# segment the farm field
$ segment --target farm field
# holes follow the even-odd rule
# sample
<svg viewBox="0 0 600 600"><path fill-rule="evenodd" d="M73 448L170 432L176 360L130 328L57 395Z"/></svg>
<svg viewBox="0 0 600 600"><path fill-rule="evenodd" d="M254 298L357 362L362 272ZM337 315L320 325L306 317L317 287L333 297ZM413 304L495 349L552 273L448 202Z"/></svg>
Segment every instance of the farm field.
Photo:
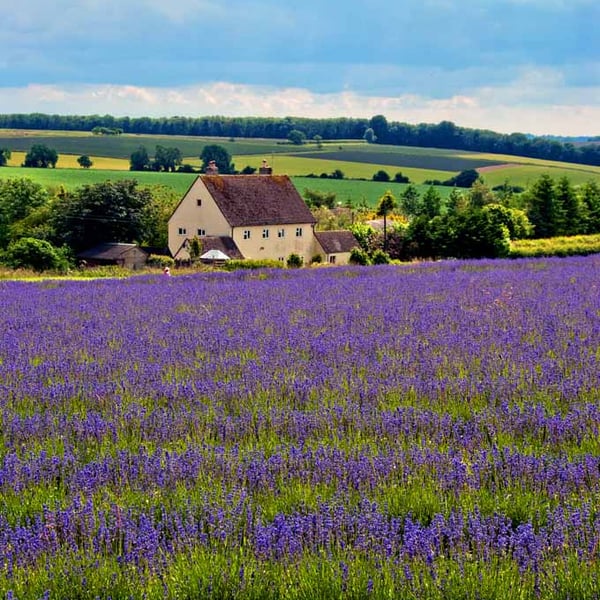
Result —
<svg viewBox="0 0 600 600"><path fill-rule="evenodd" d="M328 174L337 169L342 170L347 178L370 179L377 170L384 169L392 178L398 170L409 177L413 183L420 184L427 180L445 180L463 170L476 168L490 187L505 183L525 187L545 172L556 180L565 174L575 186L591 180L600 182L600 167L557 162L515 156L439 149L368 144L357 141L340 141L324 143L320 150L313 142L300 147L274 140L256 139L201 138L189 136L163 136L141 135L97 136L82 132L41 132L9 130L0 130L0 147L7 147L16 154L9 164L16 166L22 163L22 156L35 143L44 143L56 149L60 156L57 168L76 167L76 158L82 154L88 154L95 163L92 169L103 169L107 163L106 159L114 159L108 168L128 169L130 154L140 146L144 146L151 156L157 144L179 147L184 157L184 162L200 166L199 156L205 144L218 144L226 148L237 168L241 170L247 165L257 168L263 159L267 159L277 172L297 176Z"/></svg>
<svg viewBox="0 0 600 600"><path fill-rule="evenodd" d="M143 275L124 280L0 282L2 342L0 346L0 595L21 600L70 597L87 598L377 598L588 599L600 595L598 552L600 545L600 386L600 256L578 258L444 262L372 267L343 267L163 276Z"/></svg>

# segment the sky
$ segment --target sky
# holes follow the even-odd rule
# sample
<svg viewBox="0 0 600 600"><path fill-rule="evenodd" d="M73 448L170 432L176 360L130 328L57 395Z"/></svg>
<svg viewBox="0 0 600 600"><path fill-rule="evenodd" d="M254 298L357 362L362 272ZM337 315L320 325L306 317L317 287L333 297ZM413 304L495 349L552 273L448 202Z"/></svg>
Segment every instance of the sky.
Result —
<svg viewBox="0 0 600 600"><path fill-rule="evenodd" d="M343 117L366 118L383 113L389 121L437 123L449 119L459 126L540 135L585 136L600 135L600 2L593 0L209 0L0 0L0 113L107 114L118 116L190 116Z"/></svg>

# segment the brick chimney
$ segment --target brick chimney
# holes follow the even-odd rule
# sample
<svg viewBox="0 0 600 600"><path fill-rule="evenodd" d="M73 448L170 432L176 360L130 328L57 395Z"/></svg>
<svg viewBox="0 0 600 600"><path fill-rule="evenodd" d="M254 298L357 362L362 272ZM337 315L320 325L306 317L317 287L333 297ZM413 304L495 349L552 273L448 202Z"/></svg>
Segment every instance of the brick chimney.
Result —
<svg viewBox="0 0 600 600"><path fill-rule="evenodd" d="M259 169L259 174L262 175L271 175L272 173L272 167L269 166L266 160L263 160L262 163L261 167Z"/></svg>
<svg viewBox="0 0 600 600"><path fill-rule="evenodd" d="M208 174L214 175L218 174L219 170L216 164L215 160L210 160L205 170L205 173Z"/></svg>

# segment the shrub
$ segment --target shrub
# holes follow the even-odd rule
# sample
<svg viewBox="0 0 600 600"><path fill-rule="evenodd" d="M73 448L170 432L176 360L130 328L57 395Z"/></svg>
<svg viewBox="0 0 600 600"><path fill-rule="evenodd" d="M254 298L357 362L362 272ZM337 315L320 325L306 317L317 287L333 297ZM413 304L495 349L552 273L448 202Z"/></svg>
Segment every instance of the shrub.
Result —
<svg viewBox="0 0 600 600"><path fill-rule="evenodd" d="M317 264L322 263L323 259L321 255L319 254L315 254L311 259L310 263L313 264Z"/></svg>
<svg viewBox="0 0 600 600"><path fill-rule="evenodd" d="M39 272L47 270L67 271L70 265L65 250L56 248L47 241L29 237L25 237L10 243L3 256L3 262L13 268L26 268Z"/></svg>
<svg viewBox="0 0 600 600"><path fill-rule="evenodd" d="M288 257L286 261L286 264L288 268L299 268L303 266L303 258L299 255L295 253L291 253Z"/></svg>
<svg viewBox="0 0 600 600"><path fill-rule="evenodd" d="M151 254L148 259L146 264L151 267L173 267L175 263L174 259L169 256L165 255L161 255Z"/></svg>
<svg viewBox="0 0 600 600"><path fill-rule="evenodd" d="M351 252L349 260L351 264L361 265L365 266L370 264L370 259L368 254L365 249L359 248L353 248Z"/></svg>
<svg viewBox="0 0 600 600"><path fill-rule="evenodd" d="M383 264L390 264L390 256L385 252L381 249L376 249L373 253L371 258L372 264L378 265Z"/></svg>
<svg viewBox="0 0 600 600"><path fill-rule="evenodd" d="M223 269L227 271L232 271L240 269L248 269L252 270L256 269L277 268L283 268L283 263L280 261L269 259L247 259L239 260L238 259L226 261L223 265Z"/></svg>

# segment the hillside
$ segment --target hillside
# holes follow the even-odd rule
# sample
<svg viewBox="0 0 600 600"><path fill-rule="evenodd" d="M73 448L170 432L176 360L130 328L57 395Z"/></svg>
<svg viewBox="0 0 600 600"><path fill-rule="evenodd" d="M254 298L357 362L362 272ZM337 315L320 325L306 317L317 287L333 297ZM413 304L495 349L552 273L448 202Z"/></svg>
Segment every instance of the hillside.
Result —
<svg viewBox="0 0 600 600"><path fill-rule="evenodd" d="M385 170L392 180L399 171L413 183L421 185L430 180L446 180L465 169L477 169L489 187L504 184L525 187L545 172L555 179L566 175L575 186L591 180L600 182L600 167L506 155L445 149L383 145L347 140L319 144L312 142L297 146L276 140L260 139L233 140L226 138L187 136L143 135L125 134L117 136L94 135L88 132L0 130L0 148L9 148L12 153L8 168L0 172L3 177L29 176L46 185L72 187L109 178L134 178L145 184L163 184L183 193L191 180L189 174L129 172L130 154L141 146L152 156L157 145L178 148L184 157L183 162L200 168L199 156L205 144L220 144L230 153L238 170L248 166L257 168L266 157L276 172L303 179L296 184L301 189L307 187L329 191L343 187L343 202L351 195L356 200L365 199L370 204L378 198L371 180L375 172ZM56 171L19 168L27 151L35 144L43 143L54 149L60 154ZM75 159L82 154L89 155L94 163L90 170L80 169ZM344 180L333 180L325 178L338 169L344 174Z"/></svg>

